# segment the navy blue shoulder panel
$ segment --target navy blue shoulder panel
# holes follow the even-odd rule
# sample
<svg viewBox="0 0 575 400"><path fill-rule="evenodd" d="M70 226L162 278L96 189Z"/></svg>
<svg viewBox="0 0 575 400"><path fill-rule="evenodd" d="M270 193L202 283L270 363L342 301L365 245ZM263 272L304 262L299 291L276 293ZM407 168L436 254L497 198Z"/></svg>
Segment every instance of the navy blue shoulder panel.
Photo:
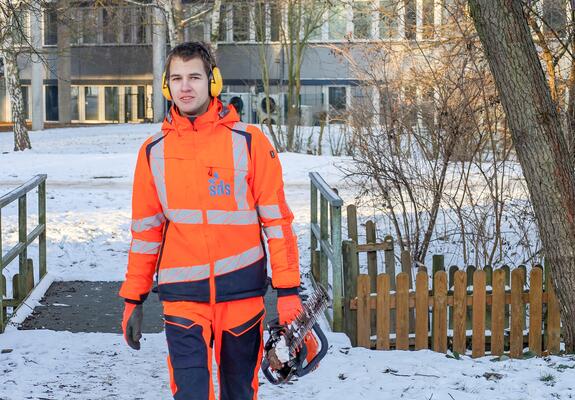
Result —
<svg viewBox="0 0 575 400"><path fill-rule="evenodd" d="M154 145L155 145L165 138L166 135L163 135L157 139L154 140L146 146L146 157L149 165L149 163L150 153Z"/></svg>
<svg viewBox="0 0 575 400"><path fill-rule="evenodd" d="M236 124L231 128L231 131L235 132L245 137L248 148L248 151L251 157L251 147L252 135L246 130L237 129L237 125L245 125L247 128L247 124L242 123L242 124Z"/></svg>

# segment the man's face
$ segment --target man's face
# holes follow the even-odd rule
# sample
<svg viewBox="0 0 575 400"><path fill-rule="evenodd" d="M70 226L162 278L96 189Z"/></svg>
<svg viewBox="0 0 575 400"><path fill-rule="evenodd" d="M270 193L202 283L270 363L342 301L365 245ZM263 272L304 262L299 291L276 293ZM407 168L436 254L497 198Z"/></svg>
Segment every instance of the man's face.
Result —
<svg viewBox="0 0 575 400"><path fill-rule="evenodd" d="M179 109L182 114L188 116L197 116L203 114L207 109L209 105L210 99L208 88L208 78L204 68L203 61L199 57L184 61L180 57L176 57L171 60L170 67L169 85L171 94L173 101Z"/></svg>

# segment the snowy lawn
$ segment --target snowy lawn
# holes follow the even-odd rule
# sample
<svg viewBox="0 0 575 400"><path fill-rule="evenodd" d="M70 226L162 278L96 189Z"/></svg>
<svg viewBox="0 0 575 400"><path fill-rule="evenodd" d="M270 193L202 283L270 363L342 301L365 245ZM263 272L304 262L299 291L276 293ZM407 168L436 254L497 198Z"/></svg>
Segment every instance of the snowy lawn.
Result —
<svg viewBox="0 0 575 400"><path fill-rule="evenodd" d="M158 131L159 125L142 124L47 130L31 134L33 150L18 154L12 152L12 135L0 133L0 195L39 173L48 173L48 268L52 280L122 280L124 274L130 237L129 233L132 174L137 150L146 137ZM289 385L274 387L261 376L260 399L422 399L534 399L571 398L575 384L575 360L567 357L490 362L490 357L473 360L467 357L457 360L429 351L410 352L351 349L345 335L329 333L330 349L320 368L311 375ZM141 352L134 352L124 344L121 336L112 334L76 334L43 330L19 331L11 325L0 339L0 400L38 399L170 399L166 365L166 346L163 334L145 335ZM334 164L348 162L347 158L319 157L297 154L279 154L283 165L287 199L295 215L294 227L299 238L301 264L304 275L309 272L309 171L318 171L332 185L338 188L346 203L353 201L354 191L341 182L342 175ZM2 211L2 232L4 252L17 241L17 211L15 205ZM34 195L29 197L30 227L37 221ZM8 277L18 269L14 262L5 273ZM42 293L36 293L28 304L33 307ZM36 257L36 248L31 248L32 258Z"/></svg>

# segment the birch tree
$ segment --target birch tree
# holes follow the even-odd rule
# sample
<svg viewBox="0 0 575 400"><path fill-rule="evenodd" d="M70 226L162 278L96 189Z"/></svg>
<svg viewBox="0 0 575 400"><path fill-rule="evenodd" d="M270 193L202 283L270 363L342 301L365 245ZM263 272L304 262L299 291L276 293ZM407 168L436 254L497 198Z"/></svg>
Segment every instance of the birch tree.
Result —
<svg viewBox="0 0 575 400"><path fill-rule="evenodd" d="M31 145L26 124L26 119L24 107L24 101L20 83L20 75L17 60L18 55L24 47L30 47L28 41L26 29L25 16L32 8L30 4L24 1L12 0L0 1L0 25L3 28L0 32L0 55L4 62L4 70L7 90L11 106L11 114L13 123L14 141L14 151L22 151L26 149L30 149ZM40 12L37 8L34 12Z"/></svg>

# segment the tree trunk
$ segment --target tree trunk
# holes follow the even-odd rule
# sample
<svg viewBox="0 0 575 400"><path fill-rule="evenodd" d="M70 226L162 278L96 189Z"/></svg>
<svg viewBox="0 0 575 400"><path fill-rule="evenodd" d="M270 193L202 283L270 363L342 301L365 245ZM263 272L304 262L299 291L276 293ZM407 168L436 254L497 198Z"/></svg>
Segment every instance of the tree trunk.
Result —
<svg viewBox="0 0 575 400"><path fill-rule="evenodd" d="M210 31L211 44L213 51L216 52L218 44L219 33L221 28L220 25L221 3L221 0L215 0L213 6L211 17L211 33Z"/></svg>
<svg viewBox="0 0 575 400"><path fill-rule="evenodd" d="M470 11L485 51L490 68L495 80L507 118L517 154L523 170L540 232L546 259L561 306L566 352L574 352L575 318L575 221L575 195L573 163L569 157L567 144L561 127L560 118L540 63L521 2L514 0L493 1L489 0L469 0Z"/></svg>
<svg viewBox="0 0 575 400"><path fill-rule="evenodd" d="M31 149L30 141L26 125L24 110L24 104L23 97L19 80L19 74L16 57L16 54L10 51L4 51L4 63L7 89L11 105L11 111L13 124L14 138L14 151L22 151L26 149Z"/></svg>

